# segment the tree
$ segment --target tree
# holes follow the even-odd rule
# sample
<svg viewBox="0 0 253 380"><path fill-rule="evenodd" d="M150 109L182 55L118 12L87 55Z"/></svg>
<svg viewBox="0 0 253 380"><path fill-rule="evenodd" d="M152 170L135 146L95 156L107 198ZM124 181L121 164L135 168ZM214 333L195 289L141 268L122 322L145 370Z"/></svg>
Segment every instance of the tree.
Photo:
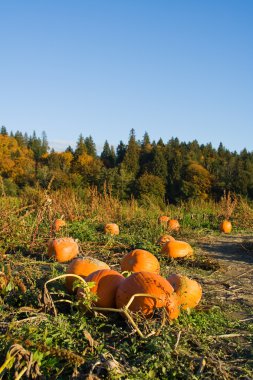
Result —
<svg viewBox="0 0 253 380"><path fill-rule="evenodd" d="M76 159L81 155L84 153L87 153L87 150L84 138L82 135L83 134L80 134L77 141L76 148L74 152L75 159Z"/></svg>
<svg viewBox="0 0 253 380"><path fill-rule="evenodd" d="M152 153L152 160L150 166L150 173L161 178L162 179L164 183L166 183L167 177L167 161L165 157L164 150L158 145L154 147Z"/></svg>
<svg viewBox="0 0 253 380"><path fill-rule="evenodd" d="M92 137L90 136L85 138L84 142L86 149L87 153L93 157L95 158L97 156L96 147L95 143L94 142Z"/></svg>
<svg viewBox="0 0 253 380"><path fill-rule="evenodd" d="M5 136L9 135L8 134L7 130L5 126L2 126L0 132L1 135Z"/></svg>
<svg viewBox="0 0 253 380"><path fill-rule="evenodd" d="M122 139L117 147L116 152L116 163L119 164L122 162L125 156L126 152L126 146L122 141Z"/></svg>
<svg viewBox="0 0 253 380"><path fill-rule="evenodd" d="M139 170L140 149L136 141L135 137L135 133L133 129L130 132L130 136L126 150L126 152L123 160L122 165L127 172L131 173L134 178L137 174Z"/></svg>
<svg viewBox="0 0 253 380"><path fill-rule="evenodd" d="M116 157L115 152L113 146L110 147L110 146L107 140L106 140L104 144L103 150L101 154L101 159L106 168L113 168L115 165L116 161Z"/></svg>
<svg viewBox="0 0 253 380"><path fill-rule="evenodd" d="M195 162L192 162L184 167L182 182L182 187L181 185L183 195L186 199L189 198L198 198L207 199L211 188L211 176L209 172L201 165Z"/></svg>
<svg viewBox="0 0 253 380"><path fill-rule="evenodd" d="M37 136L35 131L34 131L32 136L29 137L28 143L28 147L33 151L35 163L35 172L37 173L39 163L42 157L48 150L49 149L47 139L46 134L43 130L42 135L42 139L38 137Z"/></svg>
<svg viewBox="0 0 253 380"><path fill-rule="evenodd" d="M159 177L151 174L145 173L138 179L137 183L137 187L138 193L139 198L147 197L151 199L155 202L161 204L161 202L163 202L165 194L165 186L164 181Z"/></svg>

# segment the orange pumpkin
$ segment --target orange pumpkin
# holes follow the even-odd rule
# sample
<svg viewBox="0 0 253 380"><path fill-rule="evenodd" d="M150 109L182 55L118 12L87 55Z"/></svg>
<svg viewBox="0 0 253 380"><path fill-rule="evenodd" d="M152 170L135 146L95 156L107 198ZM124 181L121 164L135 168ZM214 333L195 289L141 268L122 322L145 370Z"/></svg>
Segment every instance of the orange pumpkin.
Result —
<svg viewBox="0 0 253 380"><path fill-rule="evenodd" d="M49 257L54 257L56 261L61 262L66 262L71 260L77 256L78 252L79 251L77 242L72 238L68 237L64 237L66 238L61 238L53 239L49 240L48 245L48 253L47 253Z"/></svg>
<svg viewBox="0 0 253 380"><path fill-rule="evenodd" d="M117 309L127 305L132 296L139 293L149 294L158 298L156 299L144 296L135 297L129 308L132 312L140 312L146 316L150 316L154 311L157 308L165 307L168 313L169 319L177 318L179 314L179 307L177 295L175 293L173 288L166 279L157 274L149 272L142 271L140 272L135 272L121 282L118 287L116 294L116 301Z"/></svg>
<svg viewBox="0 0 253 380"><path fill-rule="evenodd" d="M175 240L174 241L170 241L166 243L162 246L161 253L166 255L171 258L180 258L193 255L193 250L189 243L183 241Z"/></svg>
<svg viewBox="0 0 253 380"><path fill-rule="evenodd" d="M106 234L115 235L119 235L119 226L117 224L113 223L109 223L105 225L104 230Z"/></svg>
<svg viewBox="0 0 253 380"><path fill-rule="evenodd" d="M171 241L175 241L175 238L170 235L165 234L165 235L160 236L156 243L156 244L161 246L165 244L167 242Z"/></svg>
<svg viewBox="0 0 253 380"><path fill-rule="evenodd" d="M56 232L58 232L61 228L66 226L66 224L65 220L61 219L56 219L54 223L54 226L53 227Z"/></svg>
<svg viewBox="0 0 253 380"><path fill-rule="evenodd" d="M180 227L180 225L178 221L179 220L174 219L170 219L167 224L167 226L168 230L177 231L179 231Z"/></svg>
<svg viewBox="0 0 253 380"><path fill-rule="evenodd" d="M228 234L230 233L232 229L232 225L230 221L226 220L224 220L220 225L220 231L225 233Z"/></svg>
<svg viewBox="0 0 253 380"><path fill-rule="evenodd" d="M167 279L169 282L173 287L178 296L181 306L182 310L183 309L193 308L197 306L201 299L202 295L202 288L200 284L196 281L185 276L178 274L171 274Z"/></svg>
<svg viewBox="0 0 253 380"><path fill-rule="evenodd" d="M91 292L98 296L98 300L94 302L94 306L105 308L115 308L116 306L115 298L117 289L120 283L120 282L124 280L124 276L118 272L114 270L108 269L102 269L94 272L88 275L85 279L86 282L93 282L96 284L91 288ZM80 297L83 293L82 288L79 288L77 292L77 297Z"/></svg>
<svg viewBox="0 0 253 380"><path fill-rule="evenodd" d="M74 274L79 275L84 278L90 274L91 273L96 271L100 269L110 269L110 267L105 263L101 261L91 257L84 257L80 258L77 258L71 262L67 268L66 273L69 274ZM69 292L73 292L73 284L76 279L75 277L66 277L65 282L66 287Z"/></svg>
<svg viewBox="0 0 253 380"><path fill-rule="evenodd" d="M134 272L145 271L153 272L159 274L160 272L160 266L159 262L155 256L151 253L145 250L141 249L136 249L132 251L125 255L121 261L121 270L124 271Z"/></svg>
<svg viewBox="0 0 253 380"><path fill-rule="evenodd" d="M161 215L163 216L158 217L158 224L163 225L165 225L166 226L169 220L169 217L165 215Z"/></svg>

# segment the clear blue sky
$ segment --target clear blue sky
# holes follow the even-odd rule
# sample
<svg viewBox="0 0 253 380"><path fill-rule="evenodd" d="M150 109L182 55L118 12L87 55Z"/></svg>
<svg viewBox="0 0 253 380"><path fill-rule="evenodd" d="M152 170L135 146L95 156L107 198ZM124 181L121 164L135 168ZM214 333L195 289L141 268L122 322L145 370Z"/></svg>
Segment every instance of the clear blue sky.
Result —
<svg viewBox="0 0 253 380"><path fill-rule="evenodd" d="M117 145L121 139L127 143L130 129L135 128L137 139L142 139L145 130L149 133L151 140L158 140L161 136L166 143L172 136L184 141L196 139L203 144L211 142L216 148L220 141L230 150L253 149L253 0L42 0L0 0L0 125L5 125L8 130L27 132L31 134L35 130L39 136L44 129L51 146L60 150L69 144L74 147L78 137L81 133L85 136L91 135L99 148L107 138L110 144Z"/></svg>

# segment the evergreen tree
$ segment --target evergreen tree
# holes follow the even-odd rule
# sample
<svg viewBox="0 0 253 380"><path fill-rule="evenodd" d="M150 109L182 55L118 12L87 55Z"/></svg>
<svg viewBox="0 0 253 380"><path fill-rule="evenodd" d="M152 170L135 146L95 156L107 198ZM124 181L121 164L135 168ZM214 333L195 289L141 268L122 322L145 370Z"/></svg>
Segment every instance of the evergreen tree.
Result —
<svg viewBox="0 0 253 380"><path fill-rule="evenodd" d="M8 133L7 130L5 126L2 126L0 132L1 135L6 135L7 137Z"/></svg>
<svg viewBox="0 0 253 380"><path fill-rule="evenodd" d="M141 141L141 146L144 147L148 145L150 145L150 138L147 132L145 132L143 138L142 143Z"/></svg>
<svg viewBox="0 0 253 380"><path fill-rule="evenodd" d="M122 164L124 168L127 172L131 173L134 178L137 174L139 170L140 149L136 141L135 137L135 133L133 129L130 132L130 137L128 143L128 144L124 158Z"/></svg>
<svg viewBox="0 0 253 380"><path fill-rule="evenodd" d="M166 182L167 176L167 163L163 149L162 150L161 146L156 146L153 148L152 155L152 159L150 167L150 173L161 178L164 182Z"/></svg>
<svg viewBox="0 0 253 380"><path fill-rule="evenodd" d="M22 147L27 145L22 133L23 132L17 131L14 136L14 137L17 141L20 147L21 145Z"/></svg>
<svg viewBox="0 0 253 380"><path fill-rule="evenodd" d="M110 147L110 146L107 140L106 140L104 144L103 150L101 154L101 158L105 166L105 167L109 168L113 168L115 165L116 157L115 152L113 146Z"/></svg>
<svg viewBox="0 0 253 380"><path fill-rule="evenodd" d="M76 146L76 150L75 148L74 154L75 158L76 158L84 153L87 153L87 150L84 138L82 135L83 134L80 134L77 141Z"/></svg>
<svg viewBox="0 0 253 380"><path fill-rule="evenodd" d="M43 154L47 153L48 149L48 146L46 134L47 133L43 132L42 137L42 139L38 137L37 136L35 131L34 131L32 137L31 135L28 141L28 147L33 151L34 155L35 162L37 168L38 163L40 159Z"/></svg>
<svg viewBox="0 0 253 380"><path fill-rule="evenodd" d="M117 147L116 152L116 163L119 164L122 162L125 156L126 152L126 146L122 141L122 139Z"/></svg>
<svg viewBox="0 0 253 380"><path fill-rule="evenodd" d="M95 158L97 155L96 146L94 142L92 137L90 136L85 138L84 142L86 149L87 153L93 157Z"/></svg>

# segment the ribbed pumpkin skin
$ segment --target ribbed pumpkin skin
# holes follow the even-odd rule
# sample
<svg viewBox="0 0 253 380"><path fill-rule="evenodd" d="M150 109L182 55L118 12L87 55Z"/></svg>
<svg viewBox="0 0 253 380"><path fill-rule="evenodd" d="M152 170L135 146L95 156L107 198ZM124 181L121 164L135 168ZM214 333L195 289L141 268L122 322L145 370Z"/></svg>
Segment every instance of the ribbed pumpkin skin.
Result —
<svg viewBox="0 0 253 380"><path fill-rule="evenodd" d="M105 225L104 230L106 234L115 235L119 235L119 226L117 224L113 223L109 223Z"/></svg>
<svg viewBox="0 0 253 380"><path fill-rule="evenodd" d="M54 257L56 261L61 262L67 262L71 260L77 256L79 249L78 250L78 245L74 239L67 237L66 238L50 239L48 245L48 253L47 253L49 257Z"/></svg>
<svg viewBox="0 0 253 380"><path fill-rule="evenodd" d="M170 235L165 234L165 235L160 236L159 239L158 239L156 244L161 246L170 241L175 241L175 238Z"/></svg>
<svg viewBox="0 0 253 380"><path fill-rule="evenodd" d="M166 255L171 258L180 258L188 256L190 256L193 254L193 250L189 243L181 241L175 240L174 241L170 241L166 243L162 246L161 253Z"/></svg>
<svg viewBox="0 0 253 380"><path fill-rule="evenodd" d="M62 227L66 226L66 224L65 220L61 219L56 219L54 223L54 227L53 225L55 231L58 232Z"/></svg>
<svg viewBox="0 0 253 380"><path fill-rule="evenodd" d="M226 220L224 220L220 225L220 231L225 233L228 234L230 233L232 229L232 225L230 221Z"/></svg>
<svg viewBox="0 0 253 380"><path fill-rule="evenodd" d="M159 262L155 256L151 253L145 250L141 249L136 249L132 251L125 255L121 261L121 270L123 271L136 272L143 271L147 271L159 274L160 272L160 266Z"/></svg>
<svg viewBox="0 0 253 380"><path fill-rule="evenodd" d="M169 221L169 217L165 215L161 215L163 216L158 217L158 224L163 225L167 225L168 221Z"/></svg>
<svg viewBox="0 0 253 380"><path fill-rule="evenodd" d="M173 287L178 296L181 306L182 310L183 309L193 308L197 306L201 299L202 295L202 288L200 284L196 281L185 276L177 274L171 274L167 279L169 282Z"/></svg>
<svg viewBox="0 0 253 380"><path fill-rule="evenodd" d="M85 257L83 258L78 258L72 261L67 268L66 273L69 274L74 274L79 275L84 278L93 272L94 272L100 269L110 269L110 267L105 263L101 261L91 257ZM69 292L72 292L73 282L77 279L74 277L66 277L65 283L66 287Z"/></svg>
<svg viewBox="0 0 253 380"><path fill-rule="evenodd" d="M178 231L180 229L180 225L178 221L179 220L171 219L170 219L167 224L168 231L169 230Z"/></svg>
<svg viewBox="0 0 253 380"><path fill-rule="evenodd" d="M98 296L98 300L94 302L94 305L98 307L109 308L115 308L116 306L115 298L117 289L122 280L123 282L125 277L118 272L110 269L101 269L103 270L98 270L88 275L85 279L86 282L95 282L95 286L90 291ZM77 295L83 291L79 287Z"/></svg>
<svg viewBox="0 0 253 380"><path fill-rule="evenodd" d="M144 293L159 297L160 298L156 300L149 297L136 297L130 306L129 309L134 312L140 312L146 316L148 316L153 313L156 308L166 307L169 315L169 319L177 318L179 311L179 307L178 300L173 288L166 279L157 274L143 271L141 272L137 272L124 279L119 285L116 294L116 302L117 308L121 308L126 305L134 294Z"/></svg>

